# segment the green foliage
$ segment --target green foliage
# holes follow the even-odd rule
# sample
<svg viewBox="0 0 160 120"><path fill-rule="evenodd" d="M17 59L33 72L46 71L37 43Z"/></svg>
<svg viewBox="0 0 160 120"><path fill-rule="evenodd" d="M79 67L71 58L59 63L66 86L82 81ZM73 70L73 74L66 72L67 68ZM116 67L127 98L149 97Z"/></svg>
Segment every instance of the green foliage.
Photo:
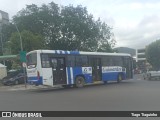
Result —
<svg viewBox="0 0 160 120"><path fill-rule="evenodd" d="M14 24L7 24L9 25L3 24L2 27L2 32L1 30L2 34L0 34L0 39L2 39L2 42L0 42L0 46L3 46L3 53L1 48L0 50L0 55L2 55L2 53L5 54L7 54L9 50L6 48L9 48L5 45L8 43L9 39L10 38L12 33L17 29L14 28L16 27L12 25ZM1 45L2 44L4 45Z"/></svg>
<svg viewBox="0 0 160 120"><path fill-rule="evenodd" d="M160 40L156 40L158 41L153 42L147 46L146 51L146 56L147 60L152 66L155 70L160 70Z"/></svg>
<svg viewBox="0 0 160 120"><path fill-rule="evenodd" d="M13 61L12 64L12 69L17 69L15 70L21 69L21 62L17 59Z"/></svg>
<svg viewBox="0 0 160 120"><path fill-rule="evenodd" d="M29 31L23 30L25 31L23 31L20 33L22 37L23 49L23 50L28 52L32 50L39 49L40 49L44 48L44 44L43 37L40 35L35 35ZM20 46L20 42L19 33L16 32L11 35L11 36L9 45L13 54L15 54L19 53L20 49L21 50Z"/></svg>
<svg viewBox="0 0 160 120"><path fill-rule="evenodd" d="M100 20L100 18L97 22L98 25L97 25L99 28L99 32L98 36L99 34L98 41L98 50L96 51L105 52L114 52L113 47L115 46L116 42L114 38L114 35L111 31L112 27L111 29L104 21L103 24Z"/></svg>
<svg viewBox="0 0 160 120"><path fill-rule="evenodd" d="M101 21L100 19L96 20L93 17L93 15L89 14L86 7L81 7L83 6L79 5L75 7L71 5L67 6L59 6L53 2L52 2L47 5L45 4L39 7L38 6L34 4L30 5L27 5L25 9L22 9L17 15L13 17L13 24L17 25L21 34L23 40L23 44L26 51L30 51L30 50L43 48L52 49L70 50L91 51L95 51L112 52L112 48L114 47L115 43L114 36L112 32L110 31L112 30L106 23L102 22ZM17 53L20 49L18 33L14 33L7 36L11 36L10 40L11 42L12 53Z"/></svg>

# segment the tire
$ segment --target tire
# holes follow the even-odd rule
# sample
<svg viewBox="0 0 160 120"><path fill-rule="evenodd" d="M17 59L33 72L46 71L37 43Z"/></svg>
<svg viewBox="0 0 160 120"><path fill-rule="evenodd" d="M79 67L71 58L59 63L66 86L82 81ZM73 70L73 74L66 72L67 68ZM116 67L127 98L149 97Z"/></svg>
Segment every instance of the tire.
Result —
<svg viewBox="0 0 160 120"><path fill-rule="evenodd" d="M82 76L78 76L75 81L75 86L78 88L84 87L85 84L85 80Z"/></svg>
<svg viewBox="0 0 160 120"><path fill-rule="evenodd" d="M121 82L123 78L122 79L122 74L118 74L117 78L117 82L120 83Z"/></svg>
<svg viewBox="0 0 160 120"><path fill-rule="evenodd" d="M18 85L19 83L17 79L15 82L15 85Z"/></svg>
<svg viewBox="0 0 160 120"><path fill-rule="evenodd" d="M14 84L10 82L4 85L10 86Z"/></svg>

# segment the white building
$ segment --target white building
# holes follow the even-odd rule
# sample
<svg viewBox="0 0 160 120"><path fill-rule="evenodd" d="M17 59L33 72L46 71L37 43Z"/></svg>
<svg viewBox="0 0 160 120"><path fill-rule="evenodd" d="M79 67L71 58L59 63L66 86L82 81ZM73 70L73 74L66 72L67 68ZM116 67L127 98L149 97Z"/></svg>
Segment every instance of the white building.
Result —
<svg viewBox="0 0 160 120"><path fill-rule="evenodd" d="M137 49L136 52L136 62L145 61L146 61L145 50L145 48L141 48L143 49Z"/></svg>
<svg viewBox="0 0 160 120"><path fill-rule="evenodd" d="M9 17L8 13L5 12L0 10L0 20L1 24L8 24L9 22Z"/></svg>
<svg viewBox="0 0 160 120"><path fill-rule="evenodd" d="M139 70L146 71L147 67L146 63L147 65L147 62L145 52L146 49L144 48L140 48L142 49L137 49L136 52L136 58L137 66Z"/></svg>
<svg viewBox="0 0 160 120"><path fill-rule="evenodd" d="M0 63L0 79L2 79L7 76L7 67L4 65Z"/></svg>

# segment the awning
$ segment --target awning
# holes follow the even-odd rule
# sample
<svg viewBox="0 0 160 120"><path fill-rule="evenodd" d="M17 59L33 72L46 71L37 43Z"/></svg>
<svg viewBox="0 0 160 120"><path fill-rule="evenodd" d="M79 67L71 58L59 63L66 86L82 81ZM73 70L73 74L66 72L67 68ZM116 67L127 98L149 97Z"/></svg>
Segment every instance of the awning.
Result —
<svg viewBox="0 0 160 120"><path fill-rule="evenodd" d="M3 55L5 56L0 56L0 61L3 60L12 60L18 57L18 55Z"/></svg>

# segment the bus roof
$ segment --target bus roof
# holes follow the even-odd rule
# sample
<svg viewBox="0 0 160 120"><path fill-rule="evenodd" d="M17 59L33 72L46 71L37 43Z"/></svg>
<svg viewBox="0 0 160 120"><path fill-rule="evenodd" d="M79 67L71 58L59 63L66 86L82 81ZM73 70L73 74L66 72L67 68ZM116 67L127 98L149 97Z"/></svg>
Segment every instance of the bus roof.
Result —
<svg viewBox="0 0 160 120"><path fill-rule="evenodd" d="M71 51L57 50L33 50L35 51L31 51L26 54L28 54L37 52L38 53L45 53L60 54L64 54L79 55L104 55L119 56L132 56L130 54L124 53L113 53L99 52L91 52L77 51Z"/></svg>

